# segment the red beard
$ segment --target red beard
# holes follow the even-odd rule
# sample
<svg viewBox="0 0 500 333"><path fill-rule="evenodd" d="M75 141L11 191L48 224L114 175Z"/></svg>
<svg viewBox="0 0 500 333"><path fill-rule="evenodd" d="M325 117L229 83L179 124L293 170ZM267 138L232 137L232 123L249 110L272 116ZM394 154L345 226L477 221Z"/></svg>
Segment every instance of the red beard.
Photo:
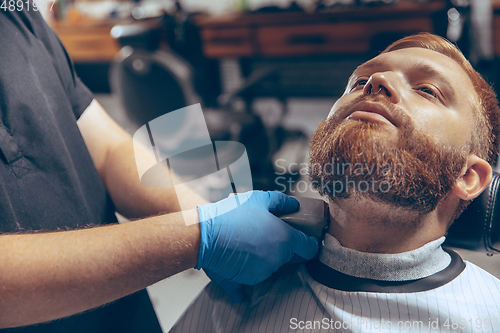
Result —
<svg viewBox="0 0 500 333"><path fill-rule="evenodd" d="M425 214L435 209L440 201L450 192L466 161L465 151L450 147L439 146L426 135L415 131L411 119L403 112L390 103L383 101L384 106L388 108L394 118L399 118L404 125L400 129L396 144L388 139L383 124L356 120L336 119L335 115L343 115L346 109L358 102L360 97L330 118L321 122L310 143L309 177L313 186L322 195L326 195L332 200L347 198L354 194L368 197L373 200L416 211Z"/></svg>

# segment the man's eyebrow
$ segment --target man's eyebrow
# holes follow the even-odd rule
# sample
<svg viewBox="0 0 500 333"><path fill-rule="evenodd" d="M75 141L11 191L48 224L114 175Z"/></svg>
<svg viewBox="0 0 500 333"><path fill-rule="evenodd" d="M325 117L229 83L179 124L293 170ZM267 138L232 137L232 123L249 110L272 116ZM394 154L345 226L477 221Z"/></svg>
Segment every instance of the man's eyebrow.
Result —
<svg viewBox="0 0 500 333"><path fill-rule="evenodd" d="M371 69L382 66L383 64L383 62L377 59L372 59L367 62L363 63L356 67L356 68L352 73L350 77L348 82L350 83L353 78L357 73L358 71Z"/></svg>
<svg viewBox="0 0 500 333"><path fill-rule="evenodd" d="M371 69L377 67L379 67L383 65L383 62L377 59L373 60L371 60L360 65L356 68L355 72L359 70L367 69Z"/></svg>
<svg viewBox="0 0 500 333"><path fill-rule="evenodd" d="M384 66L385 64L384 62L378 59L372 59L356 67L356 68L351 75L349 79L349 83L350 82L352 78L359 74L358 73L359 71L368 70L372 70L375 68L380 68Z"/></svg>
<svg viewBox="0 0 500 333"><path fill-rule="evenodd" d="M455 91L452 85L445 75L440 71L436 69L428 64L424 63L420 63L415 66L411 69L426 76L428 76L433 77L442 82L442 85L447 92L448 92L449 98L454 100L455 98Z"/></svg>

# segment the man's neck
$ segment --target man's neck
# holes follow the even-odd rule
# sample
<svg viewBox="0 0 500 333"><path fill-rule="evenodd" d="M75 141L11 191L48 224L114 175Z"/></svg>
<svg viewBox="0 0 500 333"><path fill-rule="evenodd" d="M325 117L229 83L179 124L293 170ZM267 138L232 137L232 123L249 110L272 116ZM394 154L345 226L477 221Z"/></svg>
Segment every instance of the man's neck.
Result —
<svg viewBox="0 0 500 333"><path fill-rule="evenodd" d="M329 202L330 214L330 225L329 232L339 241L342 246L364 252L379 253L399 253L414 250L431 241L438 239L445 234L446 228L438 219L438 213L434 211L426 215L421 214L405 209L395 207L391 205L374 202L367 198L352 197L348 199L335 200Z"/></svg>

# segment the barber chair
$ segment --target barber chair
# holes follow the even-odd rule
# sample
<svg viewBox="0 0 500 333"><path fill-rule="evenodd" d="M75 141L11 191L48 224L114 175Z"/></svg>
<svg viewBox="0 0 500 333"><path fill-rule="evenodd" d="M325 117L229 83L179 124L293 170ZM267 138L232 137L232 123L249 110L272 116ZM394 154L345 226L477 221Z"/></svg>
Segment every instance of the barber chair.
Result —
<svg viewBox="0 0 500 333"><path fill-rule="evenodd" d="M173 53L158 50L161 40L160 31L145 23L115 26L110 33L123 47L112 63L110 74L110 79L113 92L119 96L129 118L136 124L140 126L164 114L192 104L200 103L201 99L196 93L192 84L192 70L188 63Z"/></svg>

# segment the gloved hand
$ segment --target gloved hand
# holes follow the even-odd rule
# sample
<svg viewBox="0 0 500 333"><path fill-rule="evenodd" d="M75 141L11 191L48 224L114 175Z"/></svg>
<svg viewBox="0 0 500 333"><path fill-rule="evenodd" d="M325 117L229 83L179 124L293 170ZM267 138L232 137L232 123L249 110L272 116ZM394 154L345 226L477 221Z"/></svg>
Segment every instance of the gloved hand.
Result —
<svg viewBox="0 0 500 333"><path fill-rule="evenodd" d="M254 285L266 279L281 266L290 261L296 254L306 260L313 258L318 250L318 239L310 237L290 226L275 216L279 214L288 214L298 210L299 204L297 200L279 192L252 191L237 195L239 202L244 202L239 206L231 210L227 209L234 202L231 197L212 204L198 206L201 232L201 245L196 269L203 269L214 282L223 288L233 301L241 302L245 295L243 285Z"/></svg>

